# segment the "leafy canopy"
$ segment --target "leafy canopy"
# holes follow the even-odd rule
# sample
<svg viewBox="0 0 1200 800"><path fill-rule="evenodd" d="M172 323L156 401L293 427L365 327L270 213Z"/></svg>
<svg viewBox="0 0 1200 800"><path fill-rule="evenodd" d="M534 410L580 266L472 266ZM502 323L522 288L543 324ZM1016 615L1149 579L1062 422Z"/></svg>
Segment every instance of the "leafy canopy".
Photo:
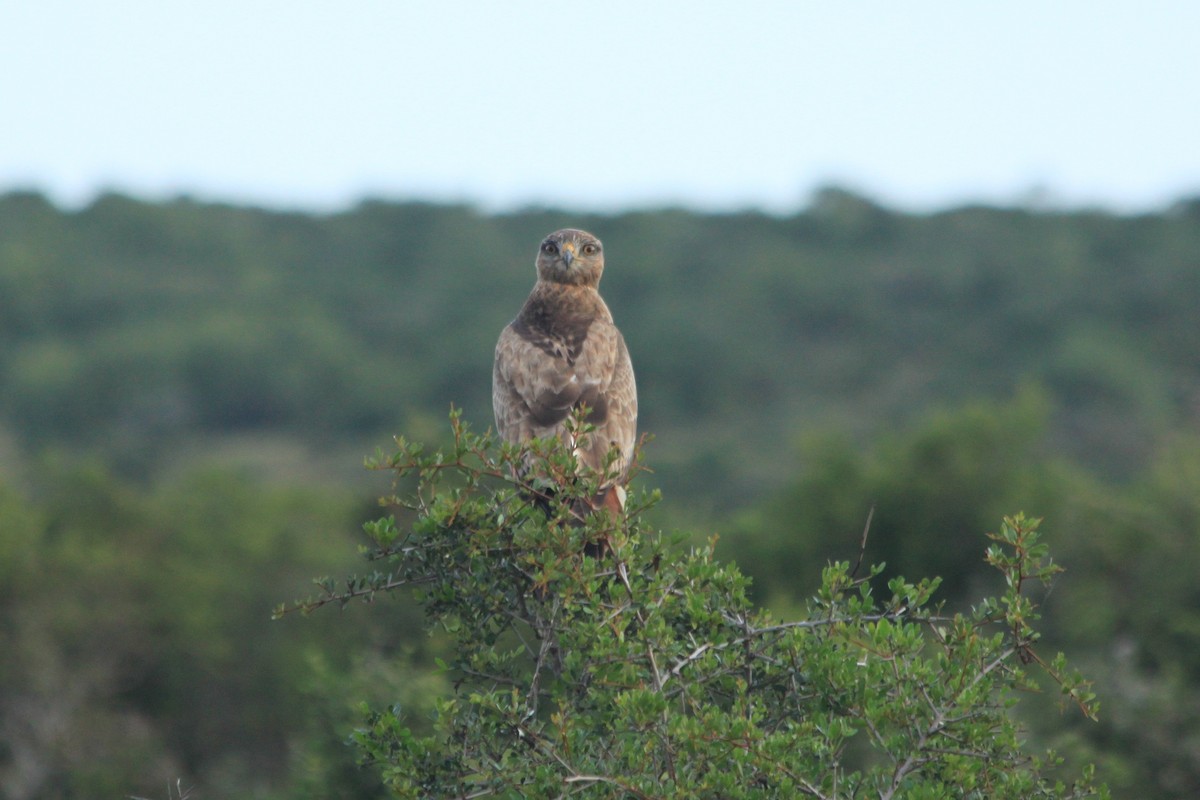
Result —
<svg viewBox="0 0 1200 800"><path fill-rule="evenodd" d="M304 611L409 587L424 608L430 628L448 637L451 655L437 664L454 681L454 692L437 700L432 721L412 720L400 705L370 711L352 739L398 797L767 798L771 797L1060 798L1107 796L1086 766L1068 781L1057 756L1025 754L1010 709L1033 683L1032 664L1088 717L1097 709L1088 685L1058 657L1047 662L1037 653L1039 609L1027 589L1047 583L1059 571L1039 539L1037 519L1005 518L985 557L1007 579L1004 593L979 601L969 613L948 614L931 600L940 581L891 579L879 597L873 582L883 567L829 563L802 619L786 621L754 608L747 597L748 578L714 559L713 545L687 549L682 538L649 529L641 514L658 496L642 492L619 517L601 511L581 520L575 511L604 476L578 474L574 457L556 439L499 447L490 434L475 435L452 410L453 448L427 455L421 445L398 438L399 451L374 463L418 482L411 496L384 498L412 519L401 527L393 515L365 526L374 544L366 554L380 569L342 584L322 578L320 595L290 607ZM590 430L576 418L578 434Z"/></svg>

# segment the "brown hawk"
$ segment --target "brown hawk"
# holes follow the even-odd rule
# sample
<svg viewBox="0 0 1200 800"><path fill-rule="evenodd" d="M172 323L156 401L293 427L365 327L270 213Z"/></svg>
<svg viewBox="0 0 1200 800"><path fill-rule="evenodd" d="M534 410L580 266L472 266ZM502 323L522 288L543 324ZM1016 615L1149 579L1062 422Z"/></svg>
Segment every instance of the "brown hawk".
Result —
<svg viewBox="0 0 1200 800"><path fill-rule="evenodd" d="M518 316L502 331L496 346L493 375L493 405L497 429L504 442L519 443L535 438L557 436L573 449L582 467L603 472L610 448L617 447L617 461L608 469L612 476L592 505L622 508L624 501L623 485L634 449L638 408L634 376L628 349L597 289L605 265L601 241L583 230L563 229L550 234L541 243L536 262L537 280ZM572 411L583 405L591 409L588 420L596 429L580 441L571 441L564 425Z"/></svg>

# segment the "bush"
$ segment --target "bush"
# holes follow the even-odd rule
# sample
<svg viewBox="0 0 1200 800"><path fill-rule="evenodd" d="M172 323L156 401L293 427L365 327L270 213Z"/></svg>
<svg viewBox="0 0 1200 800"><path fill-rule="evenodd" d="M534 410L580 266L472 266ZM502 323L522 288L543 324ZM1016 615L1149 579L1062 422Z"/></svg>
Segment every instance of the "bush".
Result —
<svg viewBox="0 0 1200 800"><path fill-rule="evenodd" d="M1038 609L1028 590L1046 583L1058 570L1039 541L1037 520L1007 517L987 550L987 559L1007 580L1004 594L979 601L970 613L946 615L932 599L939 581L892 578L878 598L875 583L883 567L830 563L803 619L785 622L753 607L747 596L748 578L713 557L713 545L684 551L682 541L649 529L641 514L658 498L642 493L617 517L601 511L581 521L572 510L597 489L598 476L578 476L574 457L553 439L513 448L474 434L452 412L453 450L426 455L421 445L398 439L399 452L377 465L420 480L411 498L386 498L413 513L410 526L389 517L367 526L379 571L338 584L322 579L320 596L292 607L304 611L408 588L414 590L432 628L450 637L452 656L437 663L455 686L429 721L411 719L400 705L371 711L352 739L398 797L554 797L572 794L603 798L934 797L1021 798L1106 796L1087 766L1069 777L1055 754L1025 754L1010 709L1040 672L1088 717L1096 712L1089 686L1058 657L1047 661L1036 651ZM519 478L517 464L535 464Z"/></svg>

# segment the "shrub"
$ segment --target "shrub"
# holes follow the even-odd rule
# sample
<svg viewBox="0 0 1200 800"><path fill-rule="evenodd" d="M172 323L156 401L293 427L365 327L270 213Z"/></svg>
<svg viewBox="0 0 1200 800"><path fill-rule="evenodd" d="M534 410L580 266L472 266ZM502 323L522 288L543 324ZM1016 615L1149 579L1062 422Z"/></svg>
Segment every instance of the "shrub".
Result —
<svg viewBox="0 0 1200 800"><path fill-rule="evenodd" d="M1055 754L1025 754L1010 708L1041 672L1086 716L1096 712L1088 684L1057 658L1046 660L1036 651L1038 608L1028 589L1048 582L1057 571L1038 535L1038 521L1019 515L1004 520L985 557L1007 579L1004 594L979 601L970 613L948 615L932 600L939 580L895 578L877 588L882 567L829 563L802 620L776 620L747 600L748 578L714 559L713 545L687 549L683 538L650 530L642 515L658 496L641 492L618 517L602 511L580 520L572 509L596 490L601 476L579 475L573 455L555 440L534 441L523 447L497 446L491 435L476 436L452 411L453 447L433 454L398 437L399 451L375 464L419 481L411 497L385 499L408 510L412 522L400 526L393 515L366 526L377 571L339 583L323 578L318 596L290 607L305 611L410 588L425 610L430 628L446 634L451 649L436 665L452 679L455 691L437 700L433 720L412 720L401 706L371 710L353 737L366 763L375 765L398 797L767 798L771 797L1056 798L1108 796L1087 766L1070 776Z"/></svg>

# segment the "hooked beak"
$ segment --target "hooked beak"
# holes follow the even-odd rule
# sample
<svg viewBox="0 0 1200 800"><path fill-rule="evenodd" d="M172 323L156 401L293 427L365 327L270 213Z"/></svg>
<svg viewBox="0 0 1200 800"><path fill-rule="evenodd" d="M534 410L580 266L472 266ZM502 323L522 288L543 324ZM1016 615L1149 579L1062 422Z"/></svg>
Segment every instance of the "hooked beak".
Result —
<svg viewBox="0 0 1200 800"><path fill-rule="evenodd" d="M561 252L561 256L567 267L569 268L575 257L575 244L567 242L563 246Z"/></svg>

